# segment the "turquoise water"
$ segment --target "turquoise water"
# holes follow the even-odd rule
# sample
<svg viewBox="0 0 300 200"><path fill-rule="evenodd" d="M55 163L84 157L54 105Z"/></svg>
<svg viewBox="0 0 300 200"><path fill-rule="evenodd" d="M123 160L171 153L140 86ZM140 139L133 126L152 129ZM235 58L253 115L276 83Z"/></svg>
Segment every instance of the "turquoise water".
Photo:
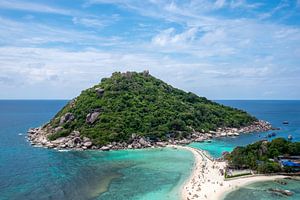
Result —
<svg viewBox="0 0 300 200"><path fill-rule="evenodd" d="M90 151L80 152L76 151L62 152L40 148L34 148L29 145L25 138L25 133L28 128L38 126L49 120L67 101L0 101L0 200L36 200L53 199L58 200L63 199L78 200L89 199L114 200L133 199L135 200L178 199L179 188L182 183L189 175L192 169L193 161L193 155L189 151L167 148L163 149L131 150L104 152Z"/></svg>
<svg viewBox="0 0 300 200"><path fill-rule="evenodd" d="M258 119L262 119L271 122L274 127L281 128L277 131L269 131L272 132L276 132L276 137L268 138L270 141L274 138L280 137L287 138L289 134L294 137L293 141L300 141L300 101L272 101L268 100L264 101L256 100L250 101L236 100L224 101L216 101L219 103L230 106L242 109L257 117ZM243 146L253 142L258 141L266 138L262 138L268 134L266 133L254 133L250 134L244 134L238 137L229 137L212 140L212 143L202 142L204 143L193 143L189 145L191 146L206 150L214 157L220 157L224 151L229 151L233 150L237 146ZM287 125L282 124L282 122L287 120L290 123Z"/></svg>
<svg viewBox="0 0 300 200"><path fill-rule="evenodd" d="M234 192L229 193L224 199L225 200L278 200L299 200L300 198L300 181L287 180L283 180L289 184L285 185L282 185L277 183L273 181L261 182L255 183L241 188ZM270 188L285 189L289 190L294 193L292 196L284 196L273 193L267 190Z"/></svg>
<svg viewBox="0 0 300 200"><path fill-rule="evenodd" d="M276 137L282 137L286 138L289 134L293 135L294 141L300 141L300 101L218 101L221 103L243 109L247 111L260 119L266 120L272 123L276 127L280 128L280 130L276 131L277 135ZM281 185L273 181L261 182L256 183L243 187L236 191L229 193L223 200L279 200L300 200L300 181L296 181L288 180L288 185ZM247 134L232 138L225 138L212 141L211 146L207 143L195 143L190 145L207 150L212 156L219 157L223 151L230 151L235 147L245 145L260 140L262 136L266 136L266 133L256 133L252 134ZM295 194L290 197L282 196L266 191L270 188L274 188L287 189L293 192ZM283 125L282 122L286 120L289 121L289 125Z"/></svg>
<svg viewBox="0 0 300 200"><path fill-rule="evenodd" d="M233 150L234 147L235 146L222 140L218 140L214 139L215 140L211 140L211 142L203 141L205 142L197 143L192 143L188 146L190 146L207 151L210 155L211 156L215 158L221 157L223 152L229 151L227 152L229 152Z"/></svg>
<svg viewBox="0 0 300 200"><path fill-rule="evenodd" d="M193 156L190 152L171 148L159 149L101 152L92 151L80 152L73 151L61 152L40 148L32 148L25 139L25 133L28 128L39 126L49 120L59 109L65 105L66 101L3 101L0 104L0 200L37 199L70 199L74 200L89 199L114 200L132 199L136 200L177 199L180 185L189 176L193 162ZM224 104L244 109L261 119L269 120L274 126L282 128L277 133L277 137L286 137L291 133L296 141L300 141L300 101L220 101ZM261 139L266 133L248 134L239 137L214 140L210 143L194 143L190 145L207 150L213 157L219 157L223 151L229 151L236 146L247 144ZM237 200L254 199L258 200L279 198L266 196L265 190L261 190L266 183L258 183L232 193L225 200L233 199ZM284 199L299 199L299 182L292 182L286 186L297 194L293 197ZM286 126L281 123L286 119L291 123Z"/></svg>

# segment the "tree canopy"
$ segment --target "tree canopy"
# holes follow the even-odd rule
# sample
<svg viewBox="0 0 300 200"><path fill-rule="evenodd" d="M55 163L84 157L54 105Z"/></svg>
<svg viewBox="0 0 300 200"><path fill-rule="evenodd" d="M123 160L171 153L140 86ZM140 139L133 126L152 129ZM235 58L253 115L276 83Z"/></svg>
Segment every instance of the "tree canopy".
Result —
<svg viewBox="0 0 300 200"><path fill-rule="evenodd" d="M250 168L257 171L262 173L277 172L281 170L280 165L276 162L272 161L272 158L276 160L278 156L283 155L287 155L292 156L300 154L300 142L294 142L288 141L283 138L276 138L270 142L264 141L259 141L255 143L248 145L244 147L237 147L229 154L224 157L228 160L230 167L241 168Z"/></svg>
<svg viewBox="0 0 300 200"><path fill-rule="evenodd" d="M82 91L80 95L68 103L50 122L52 128L61 127L56 133L51 135L50 139L55 139L61 136L65 136L74 130L78 130L81 134L90 138L97 144L105 144L109 142L115 141L119 142L128 140L132 134L142 135L146 137L158 138L162 140L167 139L167 137L185 137L193 131L203 131L214 130L219 127L239 127L249 125L258 119L241 110L221 105L209 100L204 97L200 97L193 93L177 89L158 79L145 72L142 73L132 72L121 73L116 71L110 78L103 78L100 83L88 89ZM100 113L97 117L94 123L86 123L87 115L96 111ZM60 124L60 119L67 113L72 113L74 120Z"/></svg>

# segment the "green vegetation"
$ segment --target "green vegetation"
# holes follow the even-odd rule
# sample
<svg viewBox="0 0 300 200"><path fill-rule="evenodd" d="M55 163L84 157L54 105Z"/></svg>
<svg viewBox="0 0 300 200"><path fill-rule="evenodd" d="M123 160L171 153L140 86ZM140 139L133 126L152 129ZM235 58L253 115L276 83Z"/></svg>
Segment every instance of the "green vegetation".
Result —
<svg viewBox="0 0 300 200"><path fill-rule="evenodd" d="M101 82L93 87L83 91L79 96L67 104L50 122L51 128L62 126L62 129L51 135L49 139L55 139L61 136L65 136L74 130L78 130L83 135L92 139L95 144L104 144L114 141L118 142L127 141L133 133L154 139L166 140L168 137L179 138L187 137L193 130L198 131L203 131L214 130L219 127L239 127L248 125L258 120L245 112L237 109L221 105L194 94L177 89L150 75L146 72L141 73L131 72L122 73L116 72L109 78L102 79ZM95 122L91 123L86 122L87 115L97 109L100 113ZM67 113L73 113L74 119L60 125L60 119ZM97 93L101 89L101 94Z"/></svg>
<svg viewBox="0 0 300 200"><path fill-rule="evenodd" d="M261 141L248 145L244 147L237 147L229 154L225 158L229 161L229 165L234 168L240 169L241 168L249 168L253 170L257 170L260 173L269 173L278 172L283 170L288 171L288 169L281 169L281 166L275 161L279 155L299 155L300 151L300 142L294 142L288 141L282 138L277 138L269 142L265 141Z"/></svg>

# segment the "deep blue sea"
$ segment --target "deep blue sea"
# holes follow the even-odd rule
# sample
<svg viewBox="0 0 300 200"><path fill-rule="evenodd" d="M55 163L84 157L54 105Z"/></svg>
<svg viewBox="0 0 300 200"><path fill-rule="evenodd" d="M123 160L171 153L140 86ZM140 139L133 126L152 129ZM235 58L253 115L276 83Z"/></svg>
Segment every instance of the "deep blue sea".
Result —
<svg viewBox="0 0 300 200"><path fill-rule="evenodd" d="M92 199L115 200L132 199L136 200L179 199L178 192L183 181L189 176L193 163L193 156L189 151L176 150L169 148L161 149L131 150L104 152L90 151L80 152L72 151L62 152L40 148L31 147L25 138L28 128L39 126L51 119L59 109L63 107L67 101L55 100L48 101L44 100L0 100L0 200L13 199L53 199L57 200L62 199ZM261 119L267 120L280 129L277 133L277 137L286 137L290 134L294 136L294 140L300 141L300 101L217 101L226 105L243 109ZM239 137L214 140L210 143L194 143L192 146L208 150L211 155L217 157L224 151L230 150L236 146L247 144L260 139L265 133L243 135ZM247 199L271 199L260 189L262 184L274 184L272 183L259 183L250 186L251 190L249 193L249 187L229 194L228 199L245 200L242 195L247 194ZM291 188L295 193L299 193L298 183L292 183L295 188ZM289 126L281 123L286 120L290 121Z"/></svg>

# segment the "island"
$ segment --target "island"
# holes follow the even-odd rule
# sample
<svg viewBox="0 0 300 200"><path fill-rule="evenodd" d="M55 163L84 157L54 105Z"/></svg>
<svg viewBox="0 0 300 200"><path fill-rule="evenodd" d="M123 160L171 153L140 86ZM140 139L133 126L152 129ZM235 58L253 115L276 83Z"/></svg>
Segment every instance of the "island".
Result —
<svg viewBox="0 0 300 200"><path fill-rule="evenodd" d="M114 72L111 77L102 79L100 83L81 92L79 96L70 101L48 122L40 127L28 130L28 138L32 145L42 147L58 149L87 150L98 150L107 151L112 150L166 147L186 149L192 152L195 158L195 165L190 177L182 186L182 199L186 200L195 199L221 199L226 193L246 184L258 181L272 180L285 177L278 172L290 173L296 168L289 166L292 162L288 156L298 156L299 148L299 143L294 143L281 139L276 139L270 142L264 140L244 147L238 147L231 152L225 152L222 158L216 159L210 157L207 152L186 145L192 142L201 142L213 138L235 136L246 133L263 132L274 129L270 123L260 120L244 111L219 104L204 97L197 96L196 94L178 89L149 74L149 70L141 72ZM270 173L278 173L270 177Z"/></svg>
<svg viewBox="0 0 300 200"><path fill-rule="evenodd" d="M282 173L295 173L300 172L300 142L294 142L288 141L283 138L276 138L271 141L263 140L248 145L244 147L236 147L232 152L225 155L225 158L228 162L227 170L238 170L249 169L255 173L259 174Z"/></svg>
<svg viewBox="0 0 300 200"><path fill-rule="evenodd" d="M196 141L202 141L214 137L237 136L242 133L267 131L273 128L269 123L258 119L244 111L219 104L209 100L204 97L200 97L191 92L187 92L173 87L149 74L147 70L140 73L136 72L114 72L110 78L103 78L100 83L81 92L79 96L73 99L64 106L49 122L42 126L37 128L33 128L28 131L28 139L33 145L59 149L75 149L79 150L94 149L104 150L131 149L155 147L163 147L167 145L186 144Z"/></svg>
<svg viewBox="0 0 300 200"><path fill-rule="evenodd" d="M280 184L286 184L285 179L291 179L300 180L300 142L294 142L288 141L283 138L277 138L269 142L265 140L259 141L244 147L237 147L230 153L228 152L223 155L223 158L215 159L209 156L205 151L186 146L181 148L189 150L195 155L195 164L194 169L190 177L182 187L182 199L187 200L207 199L214 200L220 200L228 193L233 191L241 187L255 182L266 181L275 181ZM267 192L271 192L283 195L290 196L294 194L290 191L286 190L281 190L277 188L269 188Z"/></svg>

